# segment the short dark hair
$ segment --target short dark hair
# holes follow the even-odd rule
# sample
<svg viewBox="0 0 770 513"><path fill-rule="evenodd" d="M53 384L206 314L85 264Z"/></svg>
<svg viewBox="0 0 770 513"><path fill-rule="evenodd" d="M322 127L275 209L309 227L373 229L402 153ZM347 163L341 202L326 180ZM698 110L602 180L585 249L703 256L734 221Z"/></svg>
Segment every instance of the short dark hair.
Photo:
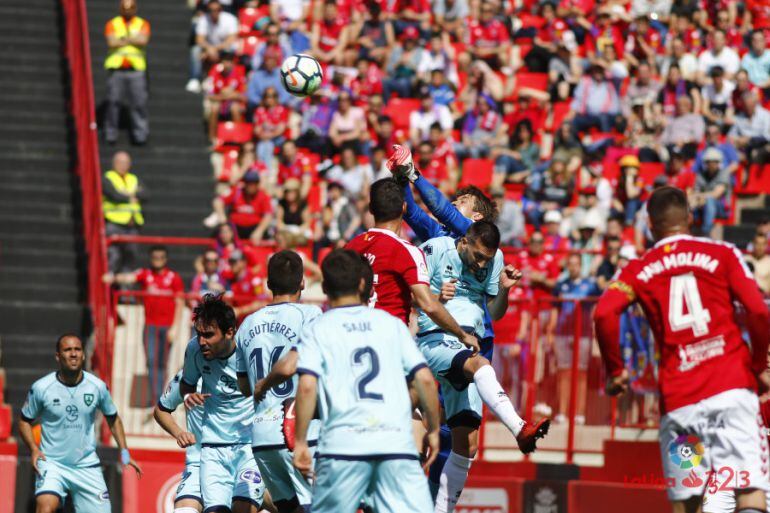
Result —
<svg viewBox="0 0 770 513"><path fill-rule="evenodd" d="M364 281L364 288L361 295L362 302L367 303L372 294L374 274L371 266L368 259L362 255L360 255L361 261L361 275Z"/></svg>
<svg viewBox="0 0 770 513"><path fill-rule="evenodd" d="M157 251L161 251L167 254L168 254L168 250L166 246L162 245L151 245L148 250L148 254L151 254Z"/></svg>
<svg viewBox="0 0 770 513"><path fill-rule="evenodd" d="M224 335L228 330L236 328L236 317L233 308L223 301L222 294L217 295L213 294L206 294L193 310L193 324L201 324L205 326L216 324Z"/></svg>
<svg viewBox="0 0 770 513"><path fill-rule="evenodd" d="M461 188L456 192L455 197L459 197L465 195L471 195L474 199L474 211L482 215L482 220L493 222L496 220L498 213L496 203L489 198L482 190L475 186L472 185Z"/></svg>
<svg viewBox="0 0 770 513"><path fill-rule="evenodd" d="M404 192L401 186L392 178L384 178L373 183L370 188L370 196L369 211L373 215L376 222L384 222L394 220L400 218L403 212L403 204L405 200Z"/></svg>
<svg viewBox="0 0 770 513"><path fill-rule="evenodd" d="M686 217L688 210L688 203L686 195L681 189L671 186L663 186L653 191L648 201L647 208L650 219L654 226L659 226L665 223L668 216L675 211L680 211L680 215L684 214Z"/></svg>
<svg viewBox="0 0 770 513"><path fill-rule="evenodd" d="M323 285L323 290L331 300L348 295L359 295L359 288L361 280L363 274L362 270L363 264L360 255L354 251L349 249L340 248L334 250L326 256L322 263Z"/></svg>
<svg viewBox="0 0 770 513"><path fill-rule="evenodd" d="M299 292L304 272L303 262L299 254L291 250L282 250L271 256L268 262L267 271L267 284L273 295L295 294Z"/></svg>
<svg viewBox="0 0 770 513"><path fill-rule="evenodd" d="M56 353L60 352L61 348L61 344L65 339L69 338L73 338L77 339L80 343L82 348L84 349L84 344L81 338L73 333L69 332L63 334L59 336L56 342Z"/></svg>
<svg viewBox="0 0 770 513"><path fill-rule="evenodd" d="M484 220L479 220L481 221L474 222L468 229L465 236L468 241L472 243L478 240L487 248L492 249L498 249L500 244L500 232L496 225L491 222Z"/></svg>

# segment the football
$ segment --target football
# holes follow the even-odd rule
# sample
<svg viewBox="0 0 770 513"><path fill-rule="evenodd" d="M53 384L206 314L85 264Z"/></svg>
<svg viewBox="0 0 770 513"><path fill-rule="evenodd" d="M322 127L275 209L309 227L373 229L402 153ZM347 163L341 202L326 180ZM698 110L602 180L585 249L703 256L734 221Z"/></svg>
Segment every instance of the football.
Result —
<svg viewBox="0 0 770 513"><path fill-rule="evenodd" d="M303 97L311 95L320 88L323 78L323 73L320 65L316 59L306 54L295 54L285 59L280 70L282 83L285 89L294 96Z"/></svg>

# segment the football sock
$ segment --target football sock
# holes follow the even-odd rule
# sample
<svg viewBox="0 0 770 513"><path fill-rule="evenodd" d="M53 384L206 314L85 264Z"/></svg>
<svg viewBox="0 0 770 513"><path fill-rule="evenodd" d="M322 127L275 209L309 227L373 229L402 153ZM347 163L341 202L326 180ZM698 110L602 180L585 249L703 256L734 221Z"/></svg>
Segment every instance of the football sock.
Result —
<svg viewBox="0 0 770 513"><path fill-rule="evenodd" d="M525 423L517 413L509 398L497 380L495 372L491 365L485 365L475 372L473 378L482 400L493 412L504 425L517 437Z"/></svg>
<svg viewBox="0 0 770 513"><path fill-rule="evenodd" d="M453 512L462 492L473 460L459 455L454 452L450 452L441 474L439 486L434 513L451 513Z"/></svg>

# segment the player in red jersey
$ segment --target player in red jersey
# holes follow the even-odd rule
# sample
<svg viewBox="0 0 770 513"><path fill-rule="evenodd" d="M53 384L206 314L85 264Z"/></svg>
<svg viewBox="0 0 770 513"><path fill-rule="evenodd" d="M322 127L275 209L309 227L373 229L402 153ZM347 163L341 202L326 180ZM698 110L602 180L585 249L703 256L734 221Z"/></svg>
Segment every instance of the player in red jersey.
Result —
<svg viewBox="0 0 770 513"><path fill-rule="evenodd" d="M478 341L474 335L466 333L462 329L430 290L427 266L422 251L410 243L400 238L399 233L403 223L403 217L406 207L403 190L394 179L384 179L376 182L370 187L370 200L369 209L375 220L375 227L351 240L346 247L353 250L366 257L372 266L374 277L373 293L369 302L370 306L382 309L400 319L408 325L413 296L415 304L443 329L455 336L465 345L478 351Z"/></svg>
<svg viewBox="0 0 770 513"><path fill-rule="evenodd" d="M631 261L608 287L598 303L594 316L597 337L608 376L607 391L611 396L628 390L629 377L621 359L619 317L631 303L640 303L653 331L660 355L659 383L661 402L660 444L668 495L675 513L700 512L704 492L713 473L726 468L734 474L727 486L734 487L738 511L745 513L766 512L765 492L770 490L768 478L768 446L760 424L757 385L767 365L768 334L770 330L770 315L759 290L739 251L731 244L688 236L688 228L692 218L684 191L667 185L654 191L647 204L650 225L656 244L639 259ZM751 342L751 351L743 339L735 317L734 300L746 310L745 323Z"/></svg>

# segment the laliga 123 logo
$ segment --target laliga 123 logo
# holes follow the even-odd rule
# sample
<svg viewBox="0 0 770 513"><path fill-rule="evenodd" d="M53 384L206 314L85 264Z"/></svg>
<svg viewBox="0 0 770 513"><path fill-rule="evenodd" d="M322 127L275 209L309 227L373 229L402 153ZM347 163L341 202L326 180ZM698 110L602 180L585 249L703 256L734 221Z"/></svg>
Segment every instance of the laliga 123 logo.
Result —
<svg viewBox="0 0 770 513"><path fill-rule="evenodd" d="M668 449L669 456L672 462L677 465L682 469L692 469L700 465L703 458L704 448L700 439L695 434L682 434L670 443Z"/></svg>

